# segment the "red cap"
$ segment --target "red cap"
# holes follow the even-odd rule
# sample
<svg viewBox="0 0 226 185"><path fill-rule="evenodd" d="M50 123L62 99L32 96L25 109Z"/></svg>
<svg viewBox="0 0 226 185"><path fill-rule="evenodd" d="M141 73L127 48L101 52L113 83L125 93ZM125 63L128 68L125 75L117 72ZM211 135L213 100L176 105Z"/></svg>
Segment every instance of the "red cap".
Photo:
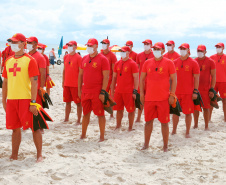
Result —
<svg viewBox="0 0 226 185"><path fill-rule="evenodd" d="M152 41L150 39L147 39L141 43L147 43L152 45Z"/></svg>
<svg viewBox="0 0 226 185"><path fill-rule="evenodd" d="M163 43L161 42L157 42L157 44L156 42L152 48L154 48L165 49L165 47Z"/></svg>
<svg viewBox="0 0 226 185"><path fill-rule="evenodd" d="M127 41L126 44L126 46L128 46L132 45L133 47L133 42L131 41Z"/></svg>
<svg viewBox="0 0 226 185"><path fill-rule="evenodd" d="M15 41L15 42L19 41L26 42L26 38L23 34L19 33L16 33L15 36L14 34L12 38L10 38L11 41ZM8 40L9 40L10 39L8 39Z"/></svg>
<svg viewBox="0 0 226 185"><path fill-rule="evenodd" d="M177 48L181 49L180 48L190 49L190 47L188 43L184 43L182 44Z"/></svg>
<svg viewBox="0 0 226 185"><path fill-rule="evenodd" d="M89 39L86 45L91 45L91 46L96 44L97 45L98 45L98 41L94 38L90 38L92 39Z"/></svg>
<svg viewBox="0 0 226 185"><path fill-rule="evenodd" d="M206 46L204 45L198 45L197 50L198 52L198 50L203 51L207 50L206 49Z"/></svg>
<svg viewBox="0 0 226 185"><path fill-rule="evenodd" d="M215 45L216 46L214 47L219 46L224 48L224 43L219 43Z"/></svg>
<svg viewBox="0 0 226 185"><path fill-rule="evenodd" d="M76 45L77 47L77 42L75 41L68 41L70 42L66 43L66 45Z"/></svg>
<svg viewBox="0 0 226 185"><path fill-rule="evenodd" d="M169 40L166 44L167 45L175 45L174 41L173 40Z"/></svg>
<svg viewBox="0 0 226 185"><path fill-rule="evenodd" d="M37 48L40 48L45 50L45 49L47 46L45 44L39 43L38 42Z"/></svg>
<svg viewBox="0 0 226 185"><path fill-rule="evenodd" d="M128 52L132 51L129 49L131 48L127 46L123 46L123 48L122 46L120 50L119 48L119 51L124 52L128 51Z"/></svg>
<svg viewBox="0 0 226 185"><path fill-rule="evenodd" d="M33 42L34 41L38 43L38 39L36 37L32 36L32 37L27 38L27 42Z"/></svg>
<svg viewBox="0 0 226 185"><path fill-rule="evenodd" d="M105 39L99 43L106 44L110 44L110 41L108 39Z"/></svg>

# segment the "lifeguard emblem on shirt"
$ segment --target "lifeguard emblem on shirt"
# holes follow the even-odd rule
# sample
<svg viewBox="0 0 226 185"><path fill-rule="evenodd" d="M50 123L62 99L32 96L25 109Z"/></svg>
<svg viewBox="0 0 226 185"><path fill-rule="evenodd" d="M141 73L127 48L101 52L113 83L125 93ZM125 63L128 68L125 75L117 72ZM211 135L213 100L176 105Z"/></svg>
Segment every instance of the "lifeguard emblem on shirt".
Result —
<svg viewBox="0 0 226 185"><path fill-rule="evenodd" d="M86 63L84 63L84 67L86 67Z"/></svg>
<svg viewBox="0 0 226 185"><path fill-rule="evenodd" d="M14 67L13 68L9 68L9 72L13 72L13 76L16 76L17 72L21 72L21 68L16 66L18 65L18 63L14 63Z"/></svg>
<svg viewBox="0 0 226 185"><path fill-rule="evenodd" d="M97 67L97 63L95 62L94 61L92 67L95 68Z"/></svg>
<svg viewBox="0 0 226 185"><path fill-rule="evenodd" d="M117 71L120 71L120 68L118 66Z"/></svg>
<svg viewBox="0 0 226 185"><path fill-rule="evenodd" d="M128 71L128 67L126 66L124 69L125 73L126 72Z"/></svg>
<svg viewBox="0 0 226 185"><path fill-rule="evenodd" d="M163 72L163 67L160 67L158 71L159 74L162 74Z"/></svg>
<svg viewBox="0 0 226 185"><path fill-rule="evenodd" d="M175 59L171 58L172 61Z"/></svg>
<svg viewBox="0 0 226 185"><path fill-rule="evenodd" d="M185 71L189 71L189 66L187 64L185 67Z"/></svg>
<svg viewBox="0 0 226 185"><path fill-rule="evenodd" d="M221 64L224 64L224 60L223 59Z"/></svg>
<svg viewBox="0 0 226 185"><path fill-rule="evenodd" d="M202 66L202 70L205 70L205 67L207 66L203 65Z"/></svg>
<svg viewBox="0 0 226 185"><path fill-rule="evenodd" d="M176 68L177 72L179 69L177 66Z"/></svg>

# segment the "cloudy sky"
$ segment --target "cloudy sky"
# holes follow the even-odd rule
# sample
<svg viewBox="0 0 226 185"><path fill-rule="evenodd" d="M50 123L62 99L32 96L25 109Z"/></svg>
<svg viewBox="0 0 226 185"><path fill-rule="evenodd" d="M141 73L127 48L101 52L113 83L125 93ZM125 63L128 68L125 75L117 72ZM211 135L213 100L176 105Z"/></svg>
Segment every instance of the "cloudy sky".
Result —
<svg viewBox="0 0 226 185"><path fill-rule="evenodd" d="M108 36L112 44L123 46L128 39L134 41L134 50L140 52L143 48L142 41L146 39L150 39L154 42L165 42L168 40L174 40L177 48L182 42L188 42L191 46L192 50L196 55L195 50L198 44L206 44L209 55L215 52L214 45L219 42L226 42L226 0L188 0L190 1L181 0L89 0L1 0L0 13L0 41L4 41L15 33L22 32L26 37L33 36L37 36L40 42L48 44L59 44L61 36L64 36L64 43L70 40L75 40L81 44L85 44L89 38L95 37L100 41Z"/></svg>

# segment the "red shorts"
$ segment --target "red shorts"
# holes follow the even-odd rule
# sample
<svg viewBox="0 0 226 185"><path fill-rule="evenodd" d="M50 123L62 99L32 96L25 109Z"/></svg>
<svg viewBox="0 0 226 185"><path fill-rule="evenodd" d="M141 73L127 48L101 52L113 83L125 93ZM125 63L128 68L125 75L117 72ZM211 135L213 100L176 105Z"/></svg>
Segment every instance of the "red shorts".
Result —
<svg viewBox="0 0 226 185"><path fill-rule="evenodd" d="M167 100L159 101L145 101L144 105L144 109L145 121L147 122L153 120L154 118L158 118L158 120L162 123L168 123L170 120L170 109L168 99Z"/></svg>
<svg viewBox="0 0 226 185"><path fill-rule="evenodd" d="M29 99L22 99L20 100L7 100L6 113L6 128L9 129L15 129L23 127L23 130L25 130L29 128L32 128L33 116L33 114L29 111L30 103L31 100Z"/></svg>
<svg viewBox="0 0 226 185"><path fill-rule="evenodd" d="M133 93L117 93L117 91L114 95L114 101L117 103L115 104L117 105L113 106L113 110L124 110L124 105L125 107L128 113L129 112L134 112L135 108L135 100L133 98Z"/></svg>
<svg viewBox="0 0 226 185"><path fill-rule="evenodd" d="M204 107L202 108L209 109L210 107L210 102L209 91L201 91L200 89L199 93L200 92L204 105Z"/></svg>
<svg viewBox="0 0 226 185"><path fill-rule="evenodd" d="M77 104L82 102L81 101L81 100L78 96L78 87L72 87L64 86L63 93L63 100L64 102L68 102L75 101L73 102Z"/></svg>
<svg viewBox="0 0 226 185"><path fill-rule="evenodd" d="M37 92L36 103L41 104L39 105L43 106L42 101L42 99L40 95L39 94L39 89Z"/></svg>
<svg viewBox="0 0 226 185"><path fill-rule="evenodd" d="M220 93L220 97L224 99L225 97L226 99L226 82L216 82L215 88L214 88L216 92L219 92Z"/></svg>
<svg viewBox="0 0 226 185"><path fill-rule="evenodd" d="M82 93L81 101L83 109L83 114L85 115L92 111L93 109L94 114L98 116L103 116L104 114L104 108L103 104L100 100L99 97L99 93Z"/></svg>
<svg viewBox="0 0 226 185"><path fill-rule="evenodd" d="M194 104L192 98L192 94L176 94L177 97L181 106L182 110L183 113L185 114L189 114L194 113Z"/></svg>

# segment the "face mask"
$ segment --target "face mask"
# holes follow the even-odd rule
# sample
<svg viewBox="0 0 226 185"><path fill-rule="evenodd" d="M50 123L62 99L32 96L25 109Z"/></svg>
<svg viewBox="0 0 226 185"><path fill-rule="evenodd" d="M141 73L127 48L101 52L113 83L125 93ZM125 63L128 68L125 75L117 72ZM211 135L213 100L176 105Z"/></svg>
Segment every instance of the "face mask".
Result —
<svg viewBox="0 0 226 185"><path fill-rule="evenodd" d="M91 47L87 47L87 52L92 55L94 52L93 48Z"/></svg>
<svg viewBox="0 0 226 185"><path fill-rule="evenodd" d="M68 51L69 53L73 52L73 46L68 46Z"/></svg>
<svg viewBox="0 0 226 185"><path fill-rule="evenodd" d="M20 49L18 44L11 44L11 47L12 51L16 52L15 53L21 50L22 49Z"/></svg>
<svg viewBox="0 0 226 185"><path fill-rule="evenodd" d="M216 52L218 53L222 53L223 49L221 48L216 48Z"/></svg>
<svg viewBox="0 0 226 185"><path fill-rule="evenodd" d="M102 44L102 49L105 50L107 49L107 44Z"/></svg>
<svg viewBox="0 0 226 185"><path fill-rule="evenodd" d="M151 46L149 45L144 45L144 50L146 51L150 50Z"/></svg>
<svg viewBox="0 0 226 185"><path fill-rule="evenodd" d="M153 53L155 58L160 58L162 56L161 51L162 50L154 50Z"/></svg>
<svg viewBox="0 0 226 185"><path fill-rule="evenodd" d="M197 52L198 58L203 58L204 57L204 53L202 52Z"/></svg>
<svg viewBox="0 0 226 185"><path fill-rule="evenodd" d="M180 50L181 57L182 55L183 57L187 55L187 50Z"/></svg>
<svg viewBox="0 0 226 185"><path fill-rule="evenodd" d="M172 46L167 46L167 50L170 51L174 50L173 49Z"/></svg>
<svg viewBox="0 0 226 185"><path fill-rule="evenodd" d="M8 45L11 46L11 42L9 42Z"/></svg>
<svg viewBox="0 0 226 185"><path fill-rule="evenodd" d="M122 59L126 58L126 52L120 52L120 55Z"/></svg>
<svg viewBox="0 0 226 185"><path fill-rule="evenodd" d="M41 53L42 53L42 49L38 49L37 51Z"/></svg>
<svg viewBox="0 0 226 185"><path fill-rule="evenodd" d="M27 44L27 49L30 51L34 50L33 49L33 45L31 44Z"/></svg>

